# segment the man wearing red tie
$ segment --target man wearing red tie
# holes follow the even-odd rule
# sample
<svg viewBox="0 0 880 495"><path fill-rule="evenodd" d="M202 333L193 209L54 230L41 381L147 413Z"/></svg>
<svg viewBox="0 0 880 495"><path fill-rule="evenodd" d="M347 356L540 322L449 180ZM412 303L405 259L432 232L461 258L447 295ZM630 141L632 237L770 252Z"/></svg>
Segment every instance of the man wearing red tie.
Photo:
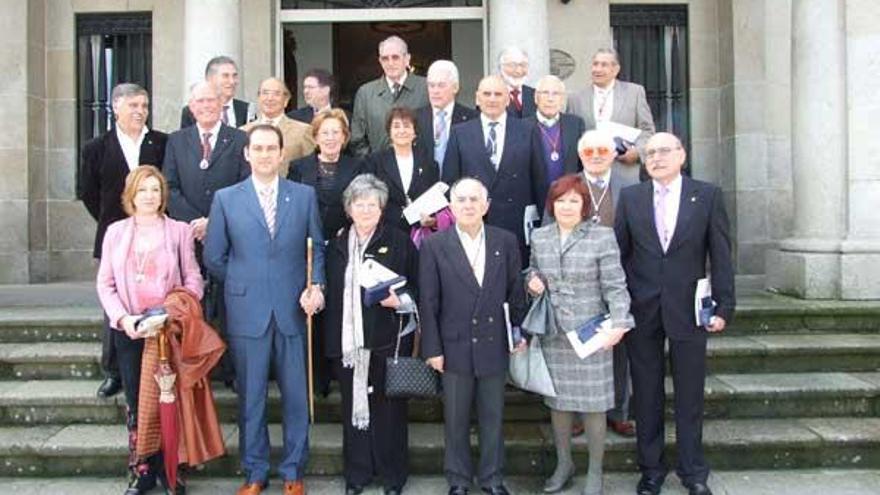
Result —
<svg viewBox="0 0 880 495"><path fill-rule="evenodd" d="M514 45L501 50L498 60L499 73L507 85L510 99L507 111L508 115L518 118L532 117L536 114L535 91L533 87L524 85L528 75L529 65L528 53Z"/></svg>

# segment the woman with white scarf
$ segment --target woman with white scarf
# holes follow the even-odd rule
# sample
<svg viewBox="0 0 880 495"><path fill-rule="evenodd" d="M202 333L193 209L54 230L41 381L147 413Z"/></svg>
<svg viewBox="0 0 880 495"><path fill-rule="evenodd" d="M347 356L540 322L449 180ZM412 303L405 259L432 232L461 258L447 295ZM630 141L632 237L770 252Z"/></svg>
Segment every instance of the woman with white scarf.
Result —
<svg viewBox="0 0 880 495"><path fill-rule="evenodd" d="M407 235L397 228L379 223L388 198L388 187L373 174L363 174L355 178L342 194L345 210L352 220L352 225L343 229L328 245L325 262L327 285L325 320L326 342L325 353L331 360L341 388L342 404L344 471L346 494L357 495L376 478L381 479L385 494L400 494L407 479L408 471L407 401L399 399L389 399L384 394L386 358L393 355L398 332L406 329L408 320L407 312L414 309L418 262L416 249ZM360 275L369 259L408 279L408 283L377 304L368 306L363 303ZM412 352L413 337L411 333L402 339L400 353L406 355Z"/></svg>

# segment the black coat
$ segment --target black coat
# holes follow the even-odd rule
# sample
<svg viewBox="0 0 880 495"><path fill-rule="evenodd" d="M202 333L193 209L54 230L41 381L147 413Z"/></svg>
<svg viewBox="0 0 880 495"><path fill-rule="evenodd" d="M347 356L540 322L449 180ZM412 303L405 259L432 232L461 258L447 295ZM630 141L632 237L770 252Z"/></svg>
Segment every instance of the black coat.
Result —
<svg viewBox="0 0 880 495"><path fill-rule="evenodd" d="M350 223L342 202L342 194L345 189L356 176L363 173L364 167L361 159L342 154L338 160L334 187L328 191L318 187L318 163L317 152L292 162L288 174L288 179L311 186L317 191L321 221L325 239L333 239L339 231Z"/></svg>
<svg viewBox="0 0 880 495"><path fill-rule="evenodd" d="M445 371L480 377L507 373L509 355L503 303L509 302L512 325L519 325L525 313L525 291L520 275L520 254L515 236L505 230L485 224L486 261L482 287L477 283L456 229L451 228L426 238L419 250L419 295L422 332L421 353L424 358L444 355Z"/></svg>
<svg viewBox="0 0 880 495"><path fill-rule="evenodd" d="M578 116L565 113L560 114L561 135L560 146L563 163L563 174L578 173L583 169L578 153L577 146L578 141L585 131L584 121ZM536 200L539 210L544 210L548 190L547 177L547 163L544 152L542 136L537 117L533 116L524 120L533 126L533 148L535 152L541 159L540 163L544 166L540 168L536 186L537 196Z"/></svg>
<svg viewBox="0 0 880 495"><path fill-rule="evenodd" d="M716 314L730 322L735 306L734 279L728 218L724 206L722 190L716 186L683 176L680 205L675 230L665 253L662 249L655 225L652 181L624 188L621 192L615 217L615 231L620 249L621 262L627 276L627 284L631 297L631 311L637 323L632 335L636 337L661 326L669 338L683 340L706 338L706 332L695 324L694 311L694 296L697 280L706 276L707 256L711 265L712 298L717 302Z"/></svg>
<svg viewBox="0 0 880 495"><path fill-rule="evenodd" d="M535 88L525 85L523 85L521 89L522 92L520 96L522 103L522 111L517 110L515 104L511 101L508 106L507 109L508 114L517 118L526 118L535 116L537 109L535 99Z"/></svg>
<svg viewBox="0 0 880 495"><path fill-rule="evenodd" d="M287 113L287 116L293 119L310 125L313 119L314 115L314 109L309 105L303 107L292 110Z"/></svg>
<svg viewBox="0 0 880 495"><path fill-rule="evenodd" d="M426 150L432 157L434 152L434 124L433 120L434 116L433 108L430 104L416 110L416 126L417 138L414 147ZM450 132L453 126L465 122L474 118L479 117L479 112L456 102L453 107L451 119Z"/></svg>
<svg viewBox="0 0 880 495"><path fill-rule="evenodd" d="M488 224L503 228L516 235L519 240L523 259L527 260L523 223L524 209L537 201L537 186L543 165L533 149L532 126L508 114L505 124L505 142L497 172L486 150L481 119L477 118L456 126L452 129L443 167L442 180L450 185L462 177L473 177L481 181L488 189L491 202L486 218Z"/></svg>
<svg viewBox="0 0 880 495"><path fill-rule="evenodd" d="M85 143L82 152L82 163L79 187L79 197L83 202L90 214L97 222L93 253L95 258L100 258L104 234L110 224L127 216L122 207L121 197L125 184L125 180L130 170L126 161L114 129ZM168 135L151 129L145 136L141 145L139 159L140 164L150 164L162 169Z"/></svg>
<svg viewBox="0 0 880 495"><path fill-rule="evenodd" d="M239 127L247 123L249 103L245 101L237 99L233 99L233 110L236 120L236 127ZM187 105L181 108L180 128L182 129L193 125L196 123L195 119Z"/></svg>
<svg viewBox="0 0 880 495"><path fill-rule="evenodd" d="M326 288L326 309L323 314L325 345L325 356L330 357L338 357L342 356L341 338L343 311L344 277L348 260L348 238L350 227L344 229L330 241L325 252ZM407 278L407 286L396 291L398 295L407 292L412 297L413 301L417 301L418 267L418 252L407 235L395 228L384 226L381 222L365 250L364 259L373 259L393 271ZM386 308L378 304L362 308L365 347L372 350L388 349L395 345L397 333L400 327L400 318L393 309Z"/></svg>
<svg viewBox="0 0 880 495"><path fill-rule="evenodd" d="M243 154L247 137L244 132L225 125L221 125L215 145L210 156L209 167L205 170L201 170L202 148L197 126L192 126L176 131L169 135L163 166L163 172L167 180L170 194L168 208L169 216L177 220L188 222L201 217L208 217L215 191L235 184L250 176L251 169Z"/></svg>
<svg viewBox="0 0 880 495"><path fill-rule="evenodd" d="M387 224L399 227L404 233L409 233L411 226L402 215L402 210L409 204L408 200L415 200L439 180L439 174L438 167L432 156L422 149L413 149L414 166L413 175L408 189L404 190L393 148L371 154L367 159L366 170L375 175L387 185L389 189L388 201L383 212L383 218Z"/></svg>

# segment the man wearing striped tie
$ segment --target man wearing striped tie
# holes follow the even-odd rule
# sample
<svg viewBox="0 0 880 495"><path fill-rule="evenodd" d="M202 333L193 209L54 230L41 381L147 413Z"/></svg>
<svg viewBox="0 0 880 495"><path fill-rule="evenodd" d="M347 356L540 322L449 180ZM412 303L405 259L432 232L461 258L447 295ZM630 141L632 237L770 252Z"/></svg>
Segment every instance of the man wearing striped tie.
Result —
<svg viewBox="0 0 880 495"><path fill-rule="evenodd" d="M283 447L277 471L284 480L284 495L304 494L303 477L308 455L308 400L306 390L305 346L306 314L314 314L323 307L324 261L322 232L315 189L279 177L278 171L282 161L283 136L279 129L269 124L259 124L250 129L244 155L252 169L251 178L217 192L212 204L205 246L205 262L212 275L224 281L228 340L238 380L238 419L241 468L247 478L237 493L241 495L257 495L266 487L270 470L269 457L270 449L266 414L269 367L272 362L281 397ZM306 244L309 237L314 241L313 290L306 290Z"/></svg>

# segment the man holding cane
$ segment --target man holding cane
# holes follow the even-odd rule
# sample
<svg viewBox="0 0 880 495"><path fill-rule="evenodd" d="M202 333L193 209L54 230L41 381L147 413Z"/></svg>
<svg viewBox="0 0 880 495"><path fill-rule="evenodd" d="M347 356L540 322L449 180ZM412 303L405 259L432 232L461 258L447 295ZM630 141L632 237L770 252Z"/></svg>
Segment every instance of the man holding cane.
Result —
<svg viewBox="0 0 880 495"><path fill-rule="evenodd" d="M303 340L306 336L306 317L323 308L324 261L323 242L315 191L310 187L279 178L278 171L282 161L283 136L277 128L263 123L250 129L244 154L251 167L251 178L217 192L212 205L205 243L205 263L213 275L224 281L229 342L238 380L238 421L242 469L247 475L237 495L258 495L268 484L270 446L266 416L266 403L269 366L273 361L282 403L284 445L278 470L284 478L284 495L300 495L306 493L302 480L307 459L309 417ZM313 238L314 251L311 285L307 291L307 238Z"/></svg>

